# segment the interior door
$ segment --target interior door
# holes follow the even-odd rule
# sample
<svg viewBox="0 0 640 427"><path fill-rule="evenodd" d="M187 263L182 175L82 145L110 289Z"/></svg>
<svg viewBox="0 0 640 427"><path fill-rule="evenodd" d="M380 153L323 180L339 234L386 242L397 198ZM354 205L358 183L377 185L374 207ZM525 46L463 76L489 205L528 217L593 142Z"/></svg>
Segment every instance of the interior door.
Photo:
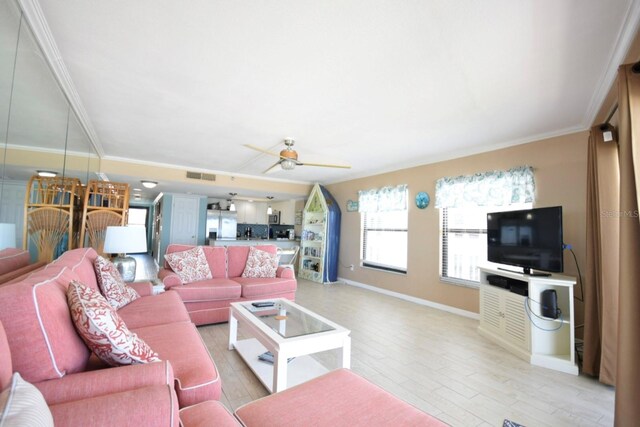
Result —
<svg viewBox="0 0 640 427"><path fill-rule="evenodd" d="M198 236L199 212L199 198L195 197L174 196L172 204L171 220L170 243L196 245Z"/></svg>

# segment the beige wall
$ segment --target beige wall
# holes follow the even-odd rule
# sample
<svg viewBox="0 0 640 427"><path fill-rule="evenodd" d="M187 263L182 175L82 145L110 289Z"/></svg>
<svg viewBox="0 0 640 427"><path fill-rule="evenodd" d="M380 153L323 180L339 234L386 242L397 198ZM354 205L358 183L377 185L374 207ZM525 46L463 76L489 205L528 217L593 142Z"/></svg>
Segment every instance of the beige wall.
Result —
<svg viewBox="0 0 640 427"><path fill-rule="evenodd" d="M563 209L564 242L572 244L583 271L586 257L585 253L587 144L588 131L573 134L466 157L330 185L326 186L339 203L343 213L340 250L339 277L473 312L479 312L478 290L444 283L439 280L439 223L438 210L433 207L435 200L435 181L441 177L463 175L492 170L505 170L516 166L529 165L533 167L536 181L536 207L561 205ZM367 189L408 183L410 202L409 214L408 271L406 275L393 274L359 267L360 241L360 214L356 212L345 212L347 199L357 200L357 191ZM423 210L415 208L414 197L418 191L426 191L432 199L429 207ZM577 271L571 254L565 250L565 274L577 276ZM348 268L351 263L356 266L352 273ZM579 313L576 320L580 325L582 317ZM582 308L577 306L577 311L581 314Z"/></svg>

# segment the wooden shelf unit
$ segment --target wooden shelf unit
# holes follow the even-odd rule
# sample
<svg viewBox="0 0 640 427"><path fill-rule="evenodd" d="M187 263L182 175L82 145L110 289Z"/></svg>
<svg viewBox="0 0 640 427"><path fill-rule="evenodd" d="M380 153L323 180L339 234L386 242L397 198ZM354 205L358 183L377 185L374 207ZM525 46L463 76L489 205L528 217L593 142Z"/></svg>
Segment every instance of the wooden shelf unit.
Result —
<svg viewBox="0 0 640 427"><path fill-rule="evenodd" d="M107 226L124 226L127 222L127 215L129 207L129 185L125 183L121 183L95 180L90 180L85 191L84 198L80 239L81 246L86 247L93 247L99 254L103 254L103 247Z"/></svg>
<svg viewBox="0 0 640 427"><path fill-rule="evenodd" d="M305 205L302 222L300 261L298 273L299 277L320 283L334 283L337 279L338 253L339 247L341 214L339 206L331 194L319 184L315 184Z"/></svg>
<svg viewBox="0 0 640 427"><path fill-rule="evenodd" d="M38 261L51 262L56 256L56 252L77 248L79 241L79 231L81 220L81 207L84 191L80 180L76 178L54 177L42 177L35 175L29 179L25 196L23 247L27 251L31 240L38 252ZM66 235L66 243L63 241Z"/></svg>

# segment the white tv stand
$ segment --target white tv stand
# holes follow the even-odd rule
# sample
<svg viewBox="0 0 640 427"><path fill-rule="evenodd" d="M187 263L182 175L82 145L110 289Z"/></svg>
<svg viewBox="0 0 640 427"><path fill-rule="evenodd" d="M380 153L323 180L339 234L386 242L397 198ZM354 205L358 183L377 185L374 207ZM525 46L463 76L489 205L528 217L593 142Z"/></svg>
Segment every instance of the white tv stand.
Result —
<svg viewBox="0 0 640 427"><path fill-rule="evenodd" d="M576 282L575 278L555 274L547 277L533 276L507 271L490 266L480 266L480 324L477 331L483 336L492 340L512 353L534 365L556 370L575 375L579 373L575 358L575 353L573 287ZM540 307L540 294L547 289L554 289L557 294L558 306L562 313L561 317L557 319L541 318ZM497 275L528 283L529 300L523 296L490 284L487 280L487 275Z"/></svg>

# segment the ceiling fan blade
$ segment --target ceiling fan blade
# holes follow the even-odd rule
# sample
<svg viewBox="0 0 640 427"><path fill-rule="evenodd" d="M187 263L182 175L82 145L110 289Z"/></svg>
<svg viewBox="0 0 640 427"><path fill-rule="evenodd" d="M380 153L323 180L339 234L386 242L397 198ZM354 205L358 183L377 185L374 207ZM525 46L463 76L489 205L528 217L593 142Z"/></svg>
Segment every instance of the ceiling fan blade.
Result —
<svg viewBox="0 0 640 427"><path fill-rule="evenodd" d="M276 157L280 157L280 154L278 153L274 153L259 147L248 144L244 144L245 147L261 152L265 154L271 155Z"/></svg>
<svg viewBox="0 0 640 427"><path fill-rule="evenodd" d="M350 169L351 167L352 166L344 165L324 164L315 163L301 162L297 162L297 164L301 166L305 165L307 166L326 167L337 168Z"/></svg>
<svg viewBox="0 0 640 427"><path fill-rule="evenodd" d="M266 174L268 174L274 172L280 168L281 159L267 169L261 173Z"/></svg>

